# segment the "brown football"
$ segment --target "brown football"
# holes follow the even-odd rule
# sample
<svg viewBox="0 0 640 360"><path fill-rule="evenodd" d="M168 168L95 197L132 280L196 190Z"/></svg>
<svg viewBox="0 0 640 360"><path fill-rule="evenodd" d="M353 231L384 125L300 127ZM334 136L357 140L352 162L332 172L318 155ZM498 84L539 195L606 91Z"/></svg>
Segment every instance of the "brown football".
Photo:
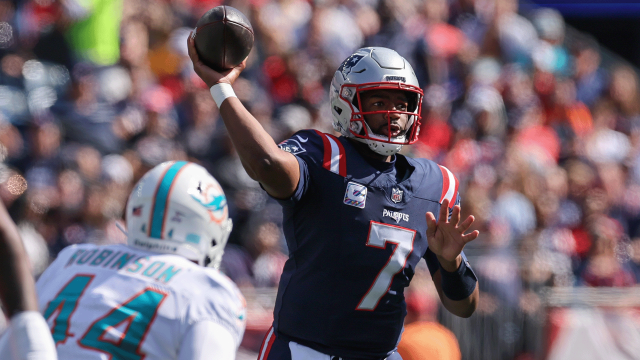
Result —
<svg viewBox="0 0 640 360"><path fill-rule="evenodd" d="M248 55L252 48L254 40L254 33L251 24L244 14L238 10L230 6L222 5L211 9L202 16L196 24L196 28L193 34L195 43L195 47L202 62L217 71L223 71L234 67L241 63Z"/></svg>

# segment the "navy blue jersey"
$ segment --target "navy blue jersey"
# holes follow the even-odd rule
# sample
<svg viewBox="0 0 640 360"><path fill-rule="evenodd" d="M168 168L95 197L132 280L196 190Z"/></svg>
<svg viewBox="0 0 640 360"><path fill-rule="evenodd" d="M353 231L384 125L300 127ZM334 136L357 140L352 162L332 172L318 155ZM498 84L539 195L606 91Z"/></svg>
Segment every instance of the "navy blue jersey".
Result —
<svg viewBox="0 0 640 360"><path fill-rule="evenodd" d="M290 255L284 267L274 311L274 327L278 335L331 355L354 358L383 358L394 350L401 334L406 310L404 291L413 276L416 265L424 257L433 273L438 265L435 255L427 256L426 220L424 214L430 210L437 218L442 200L448 197L452 204L460 202L457 193L458 182L450 171L429 160L408 158L399 154L389 163L363 157L346 138L334 136L306 129L280 144L280 148L295 155L300 165L300 181L291 199L283 201L284 231Z"/></svg>

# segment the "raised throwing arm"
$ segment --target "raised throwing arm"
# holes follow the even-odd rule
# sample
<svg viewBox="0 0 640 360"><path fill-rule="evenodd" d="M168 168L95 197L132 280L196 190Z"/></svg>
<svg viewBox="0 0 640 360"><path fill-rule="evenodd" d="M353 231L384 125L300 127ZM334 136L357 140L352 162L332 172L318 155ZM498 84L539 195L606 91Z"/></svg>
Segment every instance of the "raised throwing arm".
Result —
<svg viewBox="0 0 640 360"><path fill-rule="evenodd" d="M294 155L281 150L272 138L255 118L243 105L237 97L233 96L233 91L230 87L238 77L246 65L246 61L235 67L222 73L217 72L200 61L194 45L194 40L189 35L188 44L188 52L194 66L195 71L211 90L220 108L220 113L236 150L245 169L251 178L261 183L265 190L273 197L284 199L290 197L296 189L300 176L299 165Z"/></svg>

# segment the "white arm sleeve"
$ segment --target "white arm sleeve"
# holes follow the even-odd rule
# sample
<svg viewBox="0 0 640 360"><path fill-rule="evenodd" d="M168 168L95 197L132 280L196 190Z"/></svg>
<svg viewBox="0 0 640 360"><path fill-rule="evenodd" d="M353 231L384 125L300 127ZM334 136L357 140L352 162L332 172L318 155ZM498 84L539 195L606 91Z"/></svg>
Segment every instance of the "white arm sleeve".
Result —
<svg viewBox="0 0 640 360"><path fill-rule="evenodd" d="M56 349L47 323L39 312L31 311L25 311L12 316L10 326L0 341L0 355L2 359L21 360L57 360ZM12 353L11 357L8 357L7 353Z"/></svg>
<svg viewBox="0 0 640 360"><path fill-rule="evenodd" d="M213 321L200 321L190 327L183 339L180 349L178 360L206 360L210 359L223 360L235 360L238 345L234 338L227 328Z"/></svg>
<svg viewBox="0 0 640 360"><path fill-rule="evenodd" d="M0 359L11 359L12 355L11 354L11 347L9 343L10 333L10 328L7 328L0 338Z"/></svg>

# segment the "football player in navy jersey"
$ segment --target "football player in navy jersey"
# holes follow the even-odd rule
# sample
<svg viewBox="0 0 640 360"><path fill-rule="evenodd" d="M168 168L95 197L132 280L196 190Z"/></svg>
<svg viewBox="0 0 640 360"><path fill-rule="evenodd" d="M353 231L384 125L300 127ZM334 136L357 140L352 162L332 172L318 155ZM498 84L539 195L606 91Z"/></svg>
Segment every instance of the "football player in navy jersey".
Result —
<svg viewBox="0 0 640 360"><path fill-rule="evenodd" d="M396 350L402 331L406 308L403 292L408 285L420 260L425 259L444 306L457 316L468 317L474 312L478 299L477 279L462 251L465 244L477 238L478 230L465 234L474 220L473 215L461 221L457 179L447 168L425 159L414 159L398 154L402 146L416 142L420 125L420 113L423 93L409 63L393 50L378 47L360 49L344 61L333 77L330 93L334 129L343 136L338 137L313 130L300 131L278 145L235 96L231 85L245 67L245 63L223 73L212 70L199 61L191 36L188 41L189 53L196 72L209 87L236 149L248 174L283 205L284 228L289 254L280 282L274 312L274 322L263 343L259 356L260 360L306 359L317 360L349 359L394 360L401 359Z"/></svg>

